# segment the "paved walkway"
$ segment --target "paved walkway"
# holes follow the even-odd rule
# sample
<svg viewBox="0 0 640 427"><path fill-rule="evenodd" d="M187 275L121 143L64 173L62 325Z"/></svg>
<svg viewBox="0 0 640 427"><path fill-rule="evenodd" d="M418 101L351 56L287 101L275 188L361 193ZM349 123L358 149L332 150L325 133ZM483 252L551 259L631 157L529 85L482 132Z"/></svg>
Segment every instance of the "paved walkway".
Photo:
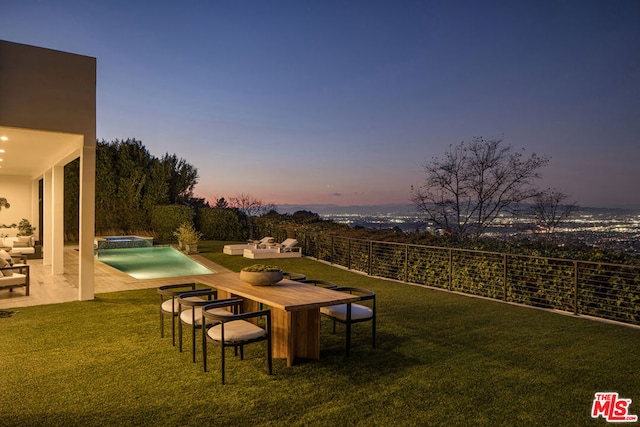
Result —
<svg viewBox="0 0 640 427"><path fill-rule="evenodd" d="M24 288L17 288L12 291L6 290L0 290L0 309L12 308L47 304L74 301L78 299L78 262L79 254L75 247L66 247L65 252L65 273L61 275L52 275L50 266L44 267L42 259L32 259L27 261L30 267L30 295L26 297ZM94 260L95 294L127 290L150 288L155 288L162 285L176 283L197 282L199 278L205 282L208 275L175 277L162 279L151 279L139 280L128 275L99 261ZM229 270L199 255L193 255L190 257L216 272L228 272Z"/></svg>

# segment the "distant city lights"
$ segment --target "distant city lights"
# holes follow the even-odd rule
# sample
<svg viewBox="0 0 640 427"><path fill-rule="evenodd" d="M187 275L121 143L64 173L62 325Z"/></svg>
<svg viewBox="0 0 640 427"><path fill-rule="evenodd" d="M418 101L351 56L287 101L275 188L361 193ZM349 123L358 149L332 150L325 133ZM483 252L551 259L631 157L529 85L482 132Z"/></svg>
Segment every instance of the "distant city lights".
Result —
<svg viewBox="0 0 640 427"><path fill-rule="evenodd" d="M622 250L629 253L640 254L640 214L637 210L599 209L595 208L580 210L567 220L563 221L553 234L555 240L562 243L567 242L573 242L585 244L590 246L605 247ZM332 220L337 223L353 226L360 226L373 229L389 229L398 228L405 232L422 232L435 229L426 224L423 216L417 213L398 212L344 213L337 211L333 213L320 214L322 218ZM533 218L529 216L515 218L510 215L505 215L496 219L495 224L485 234L490 237L511 238L526 238L536 233Z"/></svg>

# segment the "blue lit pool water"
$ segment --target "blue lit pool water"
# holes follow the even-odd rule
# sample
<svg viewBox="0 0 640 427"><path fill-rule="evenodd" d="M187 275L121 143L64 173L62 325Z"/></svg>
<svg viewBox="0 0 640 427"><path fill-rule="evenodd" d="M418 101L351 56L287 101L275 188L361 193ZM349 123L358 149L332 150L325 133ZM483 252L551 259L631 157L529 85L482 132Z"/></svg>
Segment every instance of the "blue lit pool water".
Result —
<svg viewBox="0 0 640 427"><path fill-rule="evenodd" d="M102 262L128 274L137 279L149 279L184 276L211 274L216 272L205 267L172 247L166 246L157 246L155 247L116 249L107 249L98 251L97 259Z"/></svg>

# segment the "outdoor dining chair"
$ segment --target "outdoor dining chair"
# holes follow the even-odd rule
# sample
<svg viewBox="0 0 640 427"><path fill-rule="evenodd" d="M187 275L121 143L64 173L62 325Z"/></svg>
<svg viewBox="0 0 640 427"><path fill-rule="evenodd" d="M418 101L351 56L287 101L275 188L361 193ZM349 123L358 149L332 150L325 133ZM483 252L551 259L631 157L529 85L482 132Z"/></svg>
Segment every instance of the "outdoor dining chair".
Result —
<svg viewBox="0 0 640 427"><path fill-rule="evenodd" d="M329 289L335 290L338 286L336 283L328 281L323 280L311 279L303 279L305 280L300 280L299 283L303 283L312 285Z"/></svg>
<svg viewBox="0 0 640 427"><path fill-rule="evenodd" d="M342 323L346 325L346 345L345 356L348 357L350 353L351 337L352 324L368 321L372 321L372 347L375 348L376 342L376 295L373 291L366 289L354 287L339 287L332 289L338 291L345 292L359 296L359 302L364 304L352 303L335 305L320 308L321 314L329 318L333 321L333 333L336 333L336 322Z"/></svg>
<svg viewBox="0 0 640 427"><path fill-rule="evenodd" d="M164 316L171 316L172 322L172 345L175 345L175 321L178 314L179 305L177 301L177 296L186 292L195 290L197 284L193 283L184 283L182 284L175 284L160 286L157 290L159 295L160 305L159 314L160 312L160 326L161 338L164 338Z"/></svg>
<svg viewBox="0 0 640 427"><path fill-rule="evenodd" d="M294 281L301 281L306 279L306 275L302 274L303 273L289 272L283 272L283 278L288 279Z"/></svg>
<svg viewBox="0 0 640 427"><path fill-rule="evenodd" d="M196 330L202 328L202 307L213 302L217 297L217 290L211 288L200 290L192 291L179 295L177 299L179 306L179 319L180 319L178 331L179 331L179 349L182 353L183 331L183 325L189 326L191 330L192 344L192 360L196 363Z"/></svg>
<svg viewBox="0 0 640 427"><path fill-rule="evenodd" d="M217 301L202 307L202 325L213 325L203 327L203 370L207 372L207 341L221 346L221 372L222 384L225 384L225 347L233 347L237 356L238 347L240 352L240 359L244 360L244 345L267 340L267 350L268 374L272 375L271 311L268 309L251 312L241 313L242 299L227 299ZM265 316L264 328L247 320L249 319L257 319ZM226 308L234 312L220 313Z"/></svg>

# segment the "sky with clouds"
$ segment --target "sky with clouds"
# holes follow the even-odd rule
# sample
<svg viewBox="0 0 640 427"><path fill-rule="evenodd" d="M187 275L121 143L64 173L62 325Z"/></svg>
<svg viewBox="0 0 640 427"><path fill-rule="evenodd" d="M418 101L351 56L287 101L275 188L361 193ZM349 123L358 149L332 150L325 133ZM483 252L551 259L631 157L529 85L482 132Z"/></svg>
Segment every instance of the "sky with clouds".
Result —
<svg viewBox="0 0 640 427"><path fill-rule="evenodd" d="M97 138L108 140L137 138L158 158L168 151L182 157L198 169L200 179L195 195L209 199L247 193L270 203L359 205L409 202L410 187L423 183L423 164L455 144L475 136L504 137L504 143L552 158L539 185L563 191L582 206L640 207L640 166L640 4L637 0L487 1L217 1L60 1L4 0L0 15L0 39L97 57Z"/></svg>

